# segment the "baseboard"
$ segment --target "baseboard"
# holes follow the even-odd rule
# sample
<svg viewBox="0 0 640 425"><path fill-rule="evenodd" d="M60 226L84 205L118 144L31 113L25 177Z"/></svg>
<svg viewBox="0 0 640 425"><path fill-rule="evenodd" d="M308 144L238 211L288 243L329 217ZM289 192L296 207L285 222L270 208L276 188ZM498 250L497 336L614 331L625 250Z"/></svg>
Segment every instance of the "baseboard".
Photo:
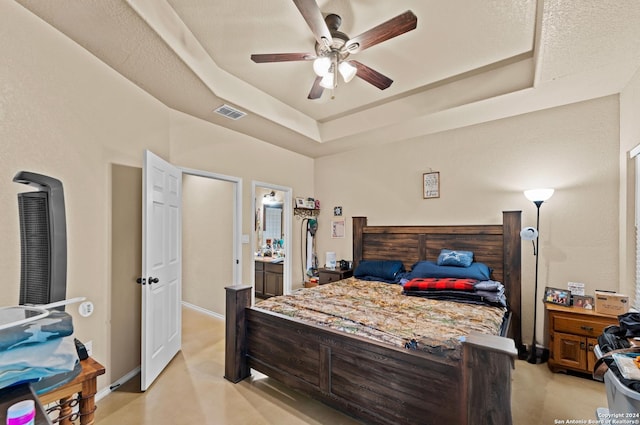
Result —
<svg viewBox="0 0 640 425"><path fill-rule="evenodd" d="M200 312L209 316L223 320L225 319L223 315L214 312L195 305L184 301L182 301L182 306Z"/></svg>
<svg viewBox="0 0 640 425"><path fill-rule="evenodd" d="M141 370L140 365L122 377L117 380L108 387L98 391L95 397L96 401L97 401L110 394L114 390L139 374Z"/></svg>

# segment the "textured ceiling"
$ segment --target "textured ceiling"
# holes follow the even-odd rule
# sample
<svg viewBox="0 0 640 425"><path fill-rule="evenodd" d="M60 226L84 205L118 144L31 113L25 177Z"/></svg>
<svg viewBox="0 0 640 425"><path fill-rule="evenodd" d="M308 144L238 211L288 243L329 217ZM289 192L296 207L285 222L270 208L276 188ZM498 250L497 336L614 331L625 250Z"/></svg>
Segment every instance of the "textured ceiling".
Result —
<svg viewBox="0 0 640 425"><path fill-rule="evenodd" d="M400 2L353 0L318 0L322 14L335 13L343 17L340 31L355 36L409 9L419 18L416 29L351 56L395 81L384 92L357 77L348 84L341 82L332 94L328 89L319 100L306 99L315 76L310 61L256 64L249 59L252 53L314 53L314 37L292 0L258 0L240 1L202 0L16 0L146 91L174 109L309 156L316 157L367 145L393 142L399 140L619 92L640 65L640 3L635 0L606 0L583 2L518 0L460 1L410 0ZM236 122L220 116L212 111L224 102L249 114Z"/></svg>

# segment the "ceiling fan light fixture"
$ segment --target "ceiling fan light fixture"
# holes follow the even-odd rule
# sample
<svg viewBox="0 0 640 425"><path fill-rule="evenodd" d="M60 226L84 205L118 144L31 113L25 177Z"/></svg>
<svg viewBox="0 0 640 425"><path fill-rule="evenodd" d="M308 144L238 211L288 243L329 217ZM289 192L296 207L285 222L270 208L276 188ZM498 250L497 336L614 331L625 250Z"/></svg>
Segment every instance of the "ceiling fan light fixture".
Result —
<svg viewBox="0 0 640 425"><path fill-rule="evenodd" d="M331 89L335 88L336 79L335 77L335 73L331 72L327 72L323 77L320 83L320 86L327 89Z"/></svg>
<svg viewBox="0 0 640 425"><path fill-rule="evenodd" d="M251 60L256 63L296 61L313 61L313 67L316 77L307 98L312 100L319 99L322 95L324 88L333 90L338 86L339 72L346 84L356 76L381 90L388 88L394 82L390 78L371 68L359 62L346 60L351 55L364 50L417 28L417 16L409 10L374 27L354 37L350 37L339 30L342 20L339 15L331 13L325 16L321 11L317 0L294 0L295 4L315 38L315 54L309 53L277 53L251 54Z"/></svg>
<svg viewBox="0 0 640 425"><path fill-rule="evenodd" d="M347 62L341 62L338 67L339 71L343 78L345 82L346 83L350 82L356 75L357 71L356 67Z"/></svg>
<svg viewBox="0 0 640 425"><path fill-rule="evenodd" d="M323 57L319 57L313 61L313 69L316 75L322 77L329 73L331 65L331 59L325 56Z"/></svg>

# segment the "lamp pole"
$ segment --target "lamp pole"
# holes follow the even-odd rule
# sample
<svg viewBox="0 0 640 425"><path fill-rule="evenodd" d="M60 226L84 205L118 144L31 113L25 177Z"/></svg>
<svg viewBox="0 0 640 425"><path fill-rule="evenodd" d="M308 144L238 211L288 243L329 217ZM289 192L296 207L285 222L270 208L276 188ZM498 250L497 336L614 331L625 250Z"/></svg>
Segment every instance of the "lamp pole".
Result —
<svg viewBox="0 0 640 425"><path fill-rule="evenodd" d="M532 342L528 359L527 358L528 363L536 364L538 359L537 354L536 328L537 320L537 312L538 290L538 275L539 253L539 235L540 213L540 208L543 202L544 201L536 200L538 201L533 201L537 208L537 219L536 228L538 231L538 236L536 236L536 243L534 248L535 262L535 273L534 296L534 305L533 328L533 333Z"/></svg>

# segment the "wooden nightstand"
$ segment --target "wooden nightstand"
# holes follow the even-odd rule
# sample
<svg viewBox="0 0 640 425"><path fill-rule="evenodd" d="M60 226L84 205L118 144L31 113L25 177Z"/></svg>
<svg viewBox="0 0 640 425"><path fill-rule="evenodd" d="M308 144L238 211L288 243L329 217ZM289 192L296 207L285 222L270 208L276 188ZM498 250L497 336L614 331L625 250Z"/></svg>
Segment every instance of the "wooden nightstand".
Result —
<svg viewBox="0 0 640 425"><path fill-rule="evenodd" d="M594 349L597 344L597 338L606 326L619 324L617 317L603 315L591 310L574 307L567 307L551 304L545 304L545 325L547 332L545 344L550 349L548 364L549 369L553 372L571 370L591 374L596 360Z"/></svg>
<svg viewBox="0 0 640 425"><path fill-rule="evenodd" d="M319 284L321 285L333 282L353 276L353 269L333 269L319 268Z"/></svg>

